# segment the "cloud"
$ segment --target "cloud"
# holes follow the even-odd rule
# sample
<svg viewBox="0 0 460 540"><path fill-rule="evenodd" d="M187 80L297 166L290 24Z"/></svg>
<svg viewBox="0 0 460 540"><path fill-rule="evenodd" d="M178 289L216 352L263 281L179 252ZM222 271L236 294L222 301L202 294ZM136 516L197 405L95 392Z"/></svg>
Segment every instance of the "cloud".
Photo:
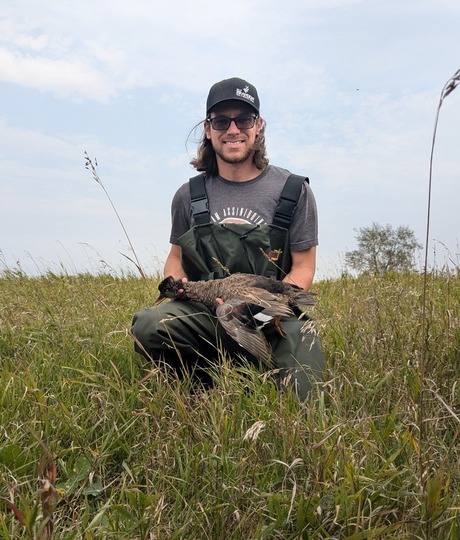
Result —
<svg viewBox="0 0 460 540"><path fill-rule="evenodd" d="M267 8L267 3L257 0L250 3L238 2L237 9L228 9L227 5L204 0L190 2L174 2L152 5L145 2L134 1L129 3L84 1L64 4L48 1L36 5L20 0L2 8L5 16L0 25L0 79L27 87L49 92L63 99L90 100L104 103L127 91L140 87L173 87L199 91L213 82L212 73L222 72L222 78L236 73L249 77L267 71L254 60L260 53L259 48L263 43L263 55L277 62L282 58L285 72L290 77L310 81L306 86L310 92L314 80L309 67L315 60L300 60L291 55L284 57L287 48L296 48L290 38L293 27L298 28L319 11L311 1L311 15L296 2L284 5L283 10ZM272 28L276 28L277 40L271 40ZM216 48L221 48L221 55L214 55ZM25 9L29 13L27 18L22 17ZM191 21L203 21L198 26ZM336 2L328 2L324 5L335 5ZM289 21L290 28L282 23Z"/></svg>
<svg viewBox="0 0 460 540"><path fill-rule="evenodd" d="M21 51L12 52L4 48L0 49L0 76L1 80L28 88L50 92L61 98L75 99L79 100L86 99L93 99L104 103L116 95L116 89L104 74L94 66L90 65L74 53L65 54L64 58L55 58L48 56L41 50L36 50L36 40L24 39L24 43L33 43L25 52ZM46 37L37 40L46 44Z"/></svg>

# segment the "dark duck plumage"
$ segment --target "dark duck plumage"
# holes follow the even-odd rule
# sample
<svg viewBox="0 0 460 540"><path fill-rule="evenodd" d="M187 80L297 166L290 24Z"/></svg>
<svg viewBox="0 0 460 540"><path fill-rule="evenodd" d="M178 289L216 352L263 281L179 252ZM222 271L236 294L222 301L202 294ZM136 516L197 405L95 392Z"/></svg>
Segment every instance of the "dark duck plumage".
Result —
<svg viewBox="0 0 460 540"><path fill-rule="evenodd" d="M294 315L299 316L303 313L299 306L313 305L313 294L291 284L252 274L236 273L225 278L207 281L191 281L183 282L170 276L164 279L158 286L160 294L157 303L166 298L178 300L188 300L200 302L215 311L220 323L229 336L257 359L265 363L271 367L271 351L269 343L261 330L266 326L274 325L280 335L284 336L281 322L282 318ZM216 299L222 300L221 305Z"/></svg>

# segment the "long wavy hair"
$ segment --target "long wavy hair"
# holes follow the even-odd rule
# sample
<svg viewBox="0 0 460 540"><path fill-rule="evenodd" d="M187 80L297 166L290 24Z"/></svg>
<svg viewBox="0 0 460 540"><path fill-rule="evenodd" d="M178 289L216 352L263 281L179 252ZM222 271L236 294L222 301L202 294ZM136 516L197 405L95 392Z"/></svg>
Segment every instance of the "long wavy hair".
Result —
<svg viewBox="0 0 460 540"><path fill-rule="evenodd" d="M206 136L204 129L203 130L203 135L197 150L197 155L189 162L198 172L204 172L208 176L218 176L218 171L216 154L211 142ZM262 128L254 143L254 151L253 162L258 169L262 170L268 165L269 161L266 152L265 130L266 124L264 120L263 123Z"/></svg>

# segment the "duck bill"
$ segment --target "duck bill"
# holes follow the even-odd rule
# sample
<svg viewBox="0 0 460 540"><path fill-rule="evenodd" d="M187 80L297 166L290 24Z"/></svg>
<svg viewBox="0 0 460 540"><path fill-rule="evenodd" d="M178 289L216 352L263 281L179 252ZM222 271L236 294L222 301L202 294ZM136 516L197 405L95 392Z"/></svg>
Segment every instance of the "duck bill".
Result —
<svg viewBox="0 0 460 540"><path fill-rule="evenodd" d="M155 306L159 305L164 302L167 298L167 297L160 294L154 302L153 305Z"/></svg>

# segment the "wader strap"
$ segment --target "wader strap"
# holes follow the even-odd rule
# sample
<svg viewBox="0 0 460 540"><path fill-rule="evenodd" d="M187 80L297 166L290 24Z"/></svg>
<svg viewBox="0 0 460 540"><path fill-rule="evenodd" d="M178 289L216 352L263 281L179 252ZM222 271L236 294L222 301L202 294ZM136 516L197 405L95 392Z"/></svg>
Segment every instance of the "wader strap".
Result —
<svg viewBox="0 0 460 540"><path fill-rule="evenodd" d="M273 224L285 228L289 228L299 199L303 183L305 182L309 183L309 178L291 174L288 178L283 189L275 212Z"/></svg>
<svg viewBox="0 0 460 540"><path fill-rule="evenodd" d="M206 224L210 222L210 215L208 205L208 200L205 185L205 175L203 173L191 178L190 177L189 186L190 184L191 206L192 214L196 225Z"/></svg>

